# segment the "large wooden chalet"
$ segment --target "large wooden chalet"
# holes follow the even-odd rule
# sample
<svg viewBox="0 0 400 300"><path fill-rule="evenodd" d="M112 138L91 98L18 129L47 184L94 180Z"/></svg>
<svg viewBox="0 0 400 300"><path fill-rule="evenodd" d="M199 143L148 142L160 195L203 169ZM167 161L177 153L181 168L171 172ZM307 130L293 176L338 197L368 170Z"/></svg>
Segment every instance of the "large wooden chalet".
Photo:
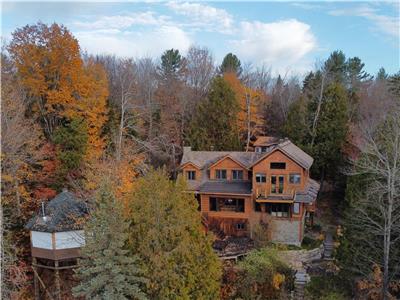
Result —
<svg viewBox="0 0 400 300"><path fill-rule="evenodd" d="M185 147L181 163L182 174L186 177L191 192L195 193L205 226L220 236L229 237L252 237L254 225L261 224L266 231L267 238L274 242L297 245L301 244L304 234L304 227L307 220L312 221L315 210L315 203L319 188L319 184L310 178L309 171L314 159L287 139L278 139L270 137L260 137L254 143L252 152L193 151L189 147Z"/></svg>

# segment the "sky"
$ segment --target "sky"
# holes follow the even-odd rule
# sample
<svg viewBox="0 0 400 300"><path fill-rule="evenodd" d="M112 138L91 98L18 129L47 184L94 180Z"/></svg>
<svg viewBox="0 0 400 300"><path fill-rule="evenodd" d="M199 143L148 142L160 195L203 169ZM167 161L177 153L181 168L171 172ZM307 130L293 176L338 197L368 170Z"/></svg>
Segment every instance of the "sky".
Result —
<svg viewBox="0 0 400 300"><path fill-rule="evenodd" d="M333 50L341 50L349 57L358 56L365 64L365 69L374 76L381 66L390 74L400 71L400 2L357 1L349 2L280 2L217 1L213 2L161 1L149 1L139 2L2 2L1 34L5 41L10 40L13 31L27 24L33 24L39 21L50 24L54 22L65 25L78 40L82 50L92 54L115 54L122 57L149 57L159 58L164 50L174 48L185 54L192 44L210 49L216 61L220 63L225 55L230 52L235 53L244 64L250 63L255 67L264 66L271 69L273 73L303 75L326 59Z"/></svg>

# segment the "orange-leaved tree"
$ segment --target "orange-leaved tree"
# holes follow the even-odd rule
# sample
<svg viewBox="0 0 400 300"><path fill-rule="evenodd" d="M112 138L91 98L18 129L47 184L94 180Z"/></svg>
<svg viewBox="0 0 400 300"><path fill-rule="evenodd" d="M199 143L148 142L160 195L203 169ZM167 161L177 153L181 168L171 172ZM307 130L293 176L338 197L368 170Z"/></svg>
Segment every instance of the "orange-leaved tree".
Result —
<svg viewBox="0 0 400 300"><path fill-rule="evenodd" d="M256 89L254 89L242 83L235 72L227 72L223 75L225 80L231 87L235 94L240 107L238 114L238 126L241 134L242 140L244 140L246 147L246 151L250 150L249 149L250 139L256 133L258 128L263 124L262 116L260 106L261 104L262 92Z"/></svg>

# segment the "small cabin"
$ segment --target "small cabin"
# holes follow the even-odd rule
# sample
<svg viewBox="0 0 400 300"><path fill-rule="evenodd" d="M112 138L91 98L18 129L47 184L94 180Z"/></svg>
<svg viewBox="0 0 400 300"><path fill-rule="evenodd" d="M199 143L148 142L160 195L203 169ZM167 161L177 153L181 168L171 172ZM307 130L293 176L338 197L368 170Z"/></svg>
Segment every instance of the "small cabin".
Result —
<svg viewBox="0 0 400 300"><path fill-rule="evenodd" d="M29 221L26 227L30 231L31 247L32 257L37 258L54 260L56 261L77 258L80 256L80 249L85 243L83 227L84 223L88 216L88 209L86 203L67 190L63 190L63 192L59 194L47 203L42 205L40 212Z"/></svg>

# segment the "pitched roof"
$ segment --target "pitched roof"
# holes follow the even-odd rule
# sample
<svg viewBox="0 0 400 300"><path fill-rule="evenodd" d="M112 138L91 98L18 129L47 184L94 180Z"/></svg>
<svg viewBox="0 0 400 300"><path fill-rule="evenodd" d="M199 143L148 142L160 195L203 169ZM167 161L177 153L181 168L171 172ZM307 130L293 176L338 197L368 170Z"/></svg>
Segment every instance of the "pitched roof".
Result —
<svg viewBox="0 0 400 300"><path fill-rule="evenodd" d="M88 209L84 201L75 197L75 195L67 191L63 191L45 205L45 210L46 222L44 219L41 211L36 216L32 217L26 226L26 228L33 231L50 232L57 232L82 229L83 225L83 221L88 215Z"/></svg>
<svg viewBox="0 0 400 300"><path fill-rule="evenodd" d="M303 192L296 192L294 201L298 202L307 203L311 203L315 201L317 197L320 188L320 184L314 180L312 179L308 179L308 181Z"/></svg>
<svg viewBox="0 0 400 300"><path fill-rule="evenodd" d="M284 142L279 144L278 147L289 156L291 157L301 165L307 169L311 167L313 162L313 158L289 140L285 140Z"/></svg>
<svg viewBox="0 0 400 300"><path fill-rule="evenodd" d="M268 146L279 143L279 139L280 140L278 137L268 136L259 136L253 144L253 146Z"/></svg>
<svg viewBox="0 0 400 300"><path fill-rule="evenodd" d="M203 193L222 193L233 194L248 195L252 193L252 186L250 181L217 181L211 180L205 182L199 187L199 191Z"/></svg>
<svg viewBox="0 0 400 300"><path fill-rule="evenodd" d="M266 157L274 151L278 149L306 169L310 168L313 162L313 158L289 140L285 139L276 144L272 144L267 151L262 153L258 152L214 151L192 151L190 147L184 147L184 151L180 166L190 162L202 169L207 168L218 161L225 157L230 157L238 162L247 168L251 168L255 163Z"/></svg>
<svg viewBox="0 0 400 300"><path fill-rule="evenodd" d="M189 147L185 147L183 155L181 162L181 166L189 162L190 162L198 166L202 169L206 168L226 156L230 156L233 159L245 166L250 168L251 164L263 156L264 153L248 152L239 152L231 151L233 152L225 151L191 151Z"/></svg>

